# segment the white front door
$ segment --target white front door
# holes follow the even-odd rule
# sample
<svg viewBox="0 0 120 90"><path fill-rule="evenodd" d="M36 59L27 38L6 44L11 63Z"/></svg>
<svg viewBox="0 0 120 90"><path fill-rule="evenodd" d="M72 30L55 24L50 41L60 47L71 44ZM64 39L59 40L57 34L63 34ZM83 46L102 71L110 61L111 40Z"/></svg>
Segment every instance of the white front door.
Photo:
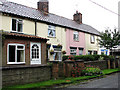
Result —
<svg viewBox="0 0 120 90"><path fill-rule="evenodd" d="M30 47L31 46L30 50L31 56L30 54L31 60L31 62L29 63L34 64L41 64L41 43L35 43L31 42L31 43Z"/></svg>

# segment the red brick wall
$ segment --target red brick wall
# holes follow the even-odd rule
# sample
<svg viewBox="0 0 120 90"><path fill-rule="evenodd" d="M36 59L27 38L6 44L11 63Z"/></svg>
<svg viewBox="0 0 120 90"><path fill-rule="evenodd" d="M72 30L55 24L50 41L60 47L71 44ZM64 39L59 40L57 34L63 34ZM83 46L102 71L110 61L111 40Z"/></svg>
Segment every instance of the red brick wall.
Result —
<svg viewBox="0 0 120 90"><path fill-rule="evenodd" d="M41 64L46 64L46 41L44 40L39 40L31 39L21 38L11 37L13 38L9 37L11 38L7 37L6 38L3 43L3 53L2 58L3 56L2 60L3 58L2 63L2 65L5 66L17 66L15 65L11 64L13 65L8 65L7 62L7 46L9 43L13 43L24 44L25 46L25 62L27 63L23 64L19 64L22 65L30 65L30 42L40 42L41 44ZM29 44L29 47L27 47L27 44Z"/></svg>

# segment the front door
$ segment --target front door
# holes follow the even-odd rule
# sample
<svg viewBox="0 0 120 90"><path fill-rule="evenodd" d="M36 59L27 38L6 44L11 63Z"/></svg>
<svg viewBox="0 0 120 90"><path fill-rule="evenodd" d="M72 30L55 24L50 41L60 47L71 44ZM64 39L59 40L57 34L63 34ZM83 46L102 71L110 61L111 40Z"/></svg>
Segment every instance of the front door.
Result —
<svg viewBox="0 0 120 90"><path fill-rule="evenodd" d="M30 54L31 60L31 64L41 64L41 44L39 43L32 43L31 41L31 51L30 49L31 56Z"/></svg>

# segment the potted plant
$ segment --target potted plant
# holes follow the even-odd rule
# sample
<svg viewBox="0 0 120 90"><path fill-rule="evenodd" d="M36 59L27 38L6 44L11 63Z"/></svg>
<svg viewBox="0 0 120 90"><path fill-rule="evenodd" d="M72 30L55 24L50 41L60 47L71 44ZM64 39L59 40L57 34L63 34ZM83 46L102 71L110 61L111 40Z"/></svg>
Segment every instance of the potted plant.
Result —
<svg viewBox="0 0 120 90"><path fill-rule="evenodd" d="M63 54L67 54L66 53L65 49L64 51L62 51Z"/></svg>
<svg viewBox="0 0 120 90"><path fill-rule="evenodd" d="M57 45L58 48L62 48L62 45L60 44Z"/></svg>
<svg viewBox="0 0 120 90"><path fill-rule="evenodd" d="M51 56L53 53L54 55L54 50L52 48L50 51Z"/></svg>

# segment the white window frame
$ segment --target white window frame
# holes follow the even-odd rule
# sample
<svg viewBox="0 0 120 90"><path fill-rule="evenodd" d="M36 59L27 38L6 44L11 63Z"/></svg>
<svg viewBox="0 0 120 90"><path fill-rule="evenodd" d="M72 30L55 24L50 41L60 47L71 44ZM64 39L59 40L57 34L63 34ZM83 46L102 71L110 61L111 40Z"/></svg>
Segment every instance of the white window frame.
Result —
<svg viewBox="0 0 120 90"><path fill-rule="evenodd" d="M90 37L91 41L91 43L95 43L95 36L93 35L91 35L91 39Z"/></svg>
<svg viewBox="0 0 120 90"><path fill-rule="evenodd" d="M79 55L83 55L83 48L79 48L79 54ZM82 54L80 54L80 53L82 50Z"/></svg>
<svg viewBox="0 0 120 90"><path fill-rule="evenodd" d="M20 44L10 43L9 45L8 43L7 50L7 64L25 64L25 45L24 44ZM24 50L24 61L22 62L17 62L17 49L18 51L17 46L23 46L23 49L22 50ZM15 62L9 62L9 48L10 44L11 46L15 46ZM18 49L20 50L22 49Z"/></svg>
<svg viewBox="0 0 120 90"><path fill-rule="evenodd" d="M76 53L75 56L77 53L77 49L70 49L70 54L73 53L72 56L75 52ZM73 51L73 52L72 53L72 51Z"/></svg>
<svg viewBox="0 0 120 90"><path fill-rule="evenodd" d="M48 37L56 37L56 27L52 25L48 25ZM50 29L53 33L53 30L55 35L51 36L50 34L49 36L49 31Z"/></svg>
<svg viewBox="0 0 120 90"><path fill-rule="evenodd" d="M12 18L11 23L11 32L23 33L23 20L22 19ZM12 20L15 19L17 21L16 24L16 31L12 30ZM21 25L22 23L22 30L20 31L18 31L18 22L21 20L22 21Z"/></svg>
<svg viewBox="0 0 120 90"><path fill-rule="evenodd" d="M61 60L55 60L54 56L55 57L53 53L53 56L54 62L55 61L62 61L62 52L60 48L59 47L60 50L57 49L59 48L54 48L54 54L56 52L61 53Z"/></svg>
<svg viewBox="0 0 120 90"><path fill-rule="evenodd" d="M75 31L74 33L73 31L73 37L74 41L79 41L79 32ZM75 39L74 37L75 35Z"/></svg>

